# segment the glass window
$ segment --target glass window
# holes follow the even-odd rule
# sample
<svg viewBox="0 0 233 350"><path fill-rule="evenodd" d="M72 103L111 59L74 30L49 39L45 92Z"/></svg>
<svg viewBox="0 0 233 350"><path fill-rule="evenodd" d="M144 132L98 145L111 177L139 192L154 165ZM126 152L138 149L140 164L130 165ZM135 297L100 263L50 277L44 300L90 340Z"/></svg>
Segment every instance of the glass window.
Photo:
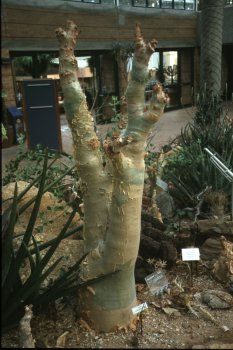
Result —
<svg viewBox="0 0 233 350"><path fill-rule="evenodd" d="M166 85L177 84L178 75L177 68L178 58L177 51L166 51L168 52L163 52L163 66L165 83Z"/></svg>
<svg viewBox="0 0 233 350"><path fill-rule="evenodd" d="M159 65L159 54L158 52L154 52L151 56L148 64L148 69L154 71L157 69L158 69ZM133 54L132 57L129 58L127 67L127 71L131 71L132 70L132 66Z"/></svg>
<svg viewBox="0 0 233 350"><path fill-rule="evenodd" d="M159 65L159 53L157 52L155 52L151 55L148 66L149 70L153 71L157 71L155 70L158 69Z"/></svg>
<svg viewBox="0 0 233 350"><path fill-rule="evenodd" d="M173 7L172 4L172 0L162 0L161 5L162 8L172 8Z"/></svg>
<svg viewBox="0 0 233 350"><path fill-rule="evenodd" d="M82 2L95 3L101 3L101 1L99 0L85 0Z"/></svg>
<svg viewBox="0 0 233 350"><path fill-rule="evenodd" d="M120 5L126 5L131 6L132 4L132 0L119 0Z"/></svg>
<svg viewBox="0 0 233 350"><path fill-rule="evenodd" d="M148 0L148 7L160 8L160 1L158 0Z"/></svg>
<svg viewBox="0 0 233 350"><path fill-rule="evenodd" d="M184 9L185 7L185 1L183 0L179 1L175 0L174 3L174 8L177 9Z"/></svg>
<svg viewBox="0 0 233 350"><path fill-rule="evenodd" d="M133 3L134 6L145 7L146 5L146 0L134 0Z"/></svg>
<svg viewBox="0 0 233 350"><path fill-rule="evenodd" d="M119 3L123 5L131 5L137 7L162 8L167 9L176 9L195 10L195 5L197 0L119 0ZM228 4L232 4L232 0L226 0L227 5Z"/></svg>
<svg viewBox="0 0 233 350"><path fill-rule="evenodd" d="M101 0L70 0L73 1L79 2L92 3L96 3L100 4L101 2Z"/></svg>
<svg viewBox="0 0 233 350"><path fill-rule="evenodd" d="M195 10L195 0L186 0L185 3L185 10Z"/></svg>

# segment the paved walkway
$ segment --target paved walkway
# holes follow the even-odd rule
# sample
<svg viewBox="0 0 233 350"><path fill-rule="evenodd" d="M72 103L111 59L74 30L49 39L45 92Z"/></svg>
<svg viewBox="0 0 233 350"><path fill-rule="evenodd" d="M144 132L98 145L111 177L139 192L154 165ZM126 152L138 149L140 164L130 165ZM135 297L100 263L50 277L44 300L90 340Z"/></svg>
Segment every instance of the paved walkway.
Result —
<svg viewBox="0 0 233 350"><path fill-rule="evenodd" d="M193 120L194 112L194 108L190 107L173 111L169 111L165 113L160 120L156 123L152 133L150 143L153 144L153 150L158 151L162 146L175 138L180 132L183 127L189 122ZM72 142L71 133L66 121L65 115L63 113L61 116L61 127L62 143L63 151L69 154L72 154ZM2 172L4 175L5 164L10 160L15 158L18 147L19 146L15 145L13 147L7 148L2 149ZM103 125L97 125L97 130L100 135L105 134L107 130L111 128L112 124L107 124ZM233 102L228 102L227 107L229 110L228 114L233 120ZM27 147L26 142L24 147Z"/></svg>

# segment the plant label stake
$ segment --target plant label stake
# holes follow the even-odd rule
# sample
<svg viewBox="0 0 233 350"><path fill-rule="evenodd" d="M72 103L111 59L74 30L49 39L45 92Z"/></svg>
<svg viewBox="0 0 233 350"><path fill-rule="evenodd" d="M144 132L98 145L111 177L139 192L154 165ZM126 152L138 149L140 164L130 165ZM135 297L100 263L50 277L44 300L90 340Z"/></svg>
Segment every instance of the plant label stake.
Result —
<svg viewBox="0 0 233 350"><path fill-rule="evenodd" d="M164 271L163 271L160 269L158 269L158 270L149 275L145 277L145 280L149 288L151 293L154 295L158 295L168 288L169 283L165 275Z"/></svg>
<svg viewBox="0 0 233 350"><path fill-rule="evenodd" d="M184 248L186 249L182 249L182 260L184 261L188 261L190 264L190 270L191 286L193 286L193 261L197 261L200 260L200 253L199 248ZM197 270L196 271L197 273Z"/></svg>
<svg viewBox="0 0 233 350"><path fill-rule="evenodd" d="M139 313L139 318L141 329L141 336L143 333L142 316L142 311L146 310L148 307L147 303L145 302L137 306L132 308L132 311L134 315Z"/></svg>

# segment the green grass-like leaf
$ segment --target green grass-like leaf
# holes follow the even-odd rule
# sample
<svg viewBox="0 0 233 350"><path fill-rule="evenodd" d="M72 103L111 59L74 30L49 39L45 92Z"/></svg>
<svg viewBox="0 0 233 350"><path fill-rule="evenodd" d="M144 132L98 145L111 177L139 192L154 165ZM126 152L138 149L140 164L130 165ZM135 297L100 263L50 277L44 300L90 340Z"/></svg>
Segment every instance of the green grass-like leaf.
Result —
<svg viewBox="0 0 233 350"><path fill-rule="evenodd" d="M77 211L75 207L68 217L67 221L55 238L43 243L38 243L34 234L36 221L39 216L39 210L43 194L57 184L60 184L63 178L73 170L75 166L70 167L66 167L62 174L50 182L45 180L51 175L48 172L51 166L51 162L48 166L48 151L43 154L41 159L44 159L42 171L30 183L22 192L18 193L17 183L16 182L13 200L2 214L2 284L2 330L4 331L13 326L17 325L20 320L23 316L25 311L25 305L33 304L33 311L38 312L44 309L50 302L54 302L58 298L77 293L80 288L93 283L108 276L100 276L88 281L83 282L79 277L80 266L86 255L79 259L73 266L69 267L61 274L51 279L52 274L62 261L63 257L54 258L54 253L62 240L79 231L83 228L83 224L71 230L69 227ZM17 221L25 210L31 206L34 202L25 232L17 235L14 234ZM38 193L18 209L18 202L25 196L32 186L38 184ZM24 266L27 261L28 263L27 267ZM22 272L27 275L23 277Z"/></svg>
<svg viewBox="0 0 233 350"><path fill-rule="evenodd" d="M14 254L13 249L13 241L12 236L13 238L15 224L16 220L17 210L17 182L15 185L14 197L11 212L9 212L9 207L7 210L7 223L9 219L9 227L8 225L7 227L5 222L4 225L6 229L6 233L2 232L3 236L2 241L3 239L2 245L3 243L4 248L2 252L2 289L4 285L10 269L12 258Z"/></svg>

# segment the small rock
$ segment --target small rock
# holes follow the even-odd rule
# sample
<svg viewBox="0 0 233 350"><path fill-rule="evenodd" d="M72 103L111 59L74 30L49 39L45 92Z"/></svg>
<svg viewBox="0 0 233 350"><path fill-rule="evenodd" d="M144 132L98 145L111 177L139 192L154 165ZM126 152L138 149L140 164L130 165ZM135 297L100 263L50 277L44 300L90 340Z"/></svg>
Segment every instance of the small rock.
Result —
<svg viewBox="0 0 233 350"><path fill-rule="evenodd" d="M160 334L164 334L165 332L165 330L161 329L157 329L157 331L156 332Z"/></svg>
<svg viewBox="0 0 233 350"><path fill-rule="evenodd" d="M220 240L217 238L210 238L206 240L200 248L200 256L202 260L210 260L217 259L220 255L220 254L223 250Z"/></svg>
<svg viewBox="0 0 233 350"><path fill-rule="evenodd" d="M233 297L228 293L221 291L212 290L208 290L206 291L201 293L201 297L203 302L213 309L227 309L232 307L233 305Z"/></svg>
<svg viewBox="0 0 233 350"><path fill-rule="evenodd" d="M162 192L157 194L156 197L156 202L162 215L163 220L165 218L169 219L170 218L174 215L174 204L173 199L169 194L169 193L164 191Z"/></svg>
<svg viewBox="0 0 233 350"><path fill-rule="evenodd" d="M232 349L233 344L224 344L214 343L216 344L205 345L201 344L203 345L196 345L192 346L191 350L192 349Z"/></svg>

